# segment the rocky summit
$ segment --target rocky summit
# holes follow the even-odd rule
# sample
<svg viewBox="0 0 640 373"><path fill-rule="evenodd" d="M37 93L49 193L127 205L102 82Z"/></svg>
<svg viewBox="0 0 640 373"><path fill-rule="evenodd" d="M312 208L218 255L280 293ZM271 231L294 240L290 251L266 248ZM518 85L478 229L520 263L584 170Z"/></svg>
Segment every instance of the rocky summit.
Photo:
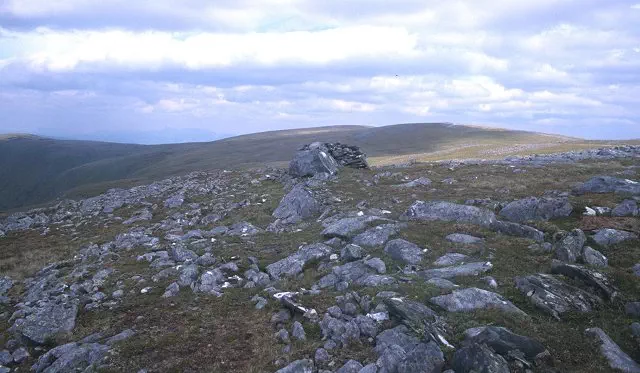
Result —
<svg viewBox="0 0 640 373"><path fill-rule="evenodd" d="M210 372L351 373L640 372L640 285L640 147L626 146L492 160L463 160L374 167L358 147L338 143L316 142L298 148L287 169L270 168L193 173L127 189L115 189L81 200L61 200L52 205L0 216L0 372Z"/></svg>

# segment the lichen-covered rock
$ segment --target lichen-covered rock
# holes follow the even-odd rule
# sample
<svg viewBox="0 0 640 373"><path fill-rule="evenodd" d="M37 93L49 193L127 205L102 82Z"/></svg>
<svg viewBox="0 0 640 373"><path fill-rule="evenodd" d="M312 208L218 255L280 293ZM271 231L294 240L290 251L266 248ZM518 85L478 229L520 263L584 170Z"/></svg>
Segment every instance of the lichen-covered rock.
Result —
<svg viewBox="0 0 640 373"><path fill-rule="evenodd" d="M627 199L621 203L616 206L611 212L611 216L616 217L634 217L639 215L640 211L636 201L631 199Z"/></svg>
<svg viewBox="0 0 640 373"><path fill-rule="evenodd" d="M510 373L510 370L507 361L501 356L493 352L490 348L483 344L473 343L456 351L453 357L452 363L452 367L456 373Z"/></svg>
<svg viewBox="0 0 640 373"><path fill-rule="evenodd" d="M314 369L314 364L312 360L308 359L300 360L295 361L283 368L275 372L277 373L313 373Z"/></svg>
<svg viewBox="0 0 640 373"><path fill-rule="evenodd" d="M329 154L326 148L321 146L304 149L297 152L289 165L289 174L294 177L298 177L313 176L319 174L327 174L332 175L338 173L338 164L334 158Z"/></svg>
<svg viewBox="0 0 640 373"><path fill-rule="evenodd" d="M575 189L575 192L579 194L588 193L615 193L625 195L632 195L630 196L640 195L640 183L635 181L607 176L597 176L592 178Z"/></svg>
<svg viewBox="0 0 640 373"><path fill-rule="evenodd" d="M582 258L585 263L598 268L606 268L608 265L608 261L607 257L602 254L601 252L594 249L588 246L584 246L582 254Z"/></svg>
<svg viewBox="0 0 640 373"><path fill-rule="evenodd" d="M533 361L541 353L546 350L542 344L534 339L516 334L505 328L494 326L488 326L470 329L464 332L466 336L465 341L466 345L474 343L481 344L485 344L497 353L508 359L510 354L516 351L522 352L526 360Z"/></svg>
<svg viewBox="0 0 640 373"><path fill-rule="evenodd" d="M32 367L32 371L39 373L43 372L48 373L63 373L79 371L85 371L85 369L99 362L106 354L109 349L108 346L96 343L76 343L74 342L59 346L49 351L40 357L36 363Z"/></svg>
<svg viewBox="0 0 640 373"><path fill-rule="evenodd" d="M484 239L465 234L455 233L454 234L450 234L445 237L446 240L453 243L471 245L478 244L482 244L484 243Z"/></svg>
<svg viewBox="0 0 640 373"><path fill-rule="evenodd" d="M583 231L579 229L574 229L568 233L564 233L562 237L555 243L554 248L557 258L564 262L571 263L575 263L582 253L582 249L586 241L586 237Z"/></svg>
<svg viewBox="0 0 640 373"><path fill-rule="evenodd" d="M29 314L24 317L16 320L10 330L36 344L44 344L54 340L57 337L69 333L74 329L76 318L78 311L78 306L76 302L60 303L56 304L47 302L35 308L31 309Z"/></svg>
<svg viewBox="0 0 640 373"><path fill-rule="evenodd" d="M398 234L400 230L406 226L399 224L384 224L369 229L353 238L353 243L360 246L367 247L375 247L384 245L388 241L390 237Z"/></svg>

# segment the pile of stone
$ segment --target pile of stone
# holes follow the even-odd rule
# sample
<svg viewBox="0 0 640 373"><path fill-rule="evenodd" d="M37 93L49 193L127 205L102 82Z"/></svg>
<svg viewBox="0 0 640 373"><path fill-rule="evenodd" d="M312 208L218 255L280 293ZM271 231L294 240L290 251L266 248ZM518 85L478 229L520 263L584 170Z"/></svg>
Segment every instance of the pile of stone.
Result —
<svg viewBox="0 0 640 373"><path fill-rule="evenodd" d="M310 144L305 145L299 149L296 155L290 164L289 173L295 177L314 176L322 173L331 175L335 174L340 166L355 168L369 168L365 154L356 146L345 145L338 143L329 143L315 142Z"/></svg>

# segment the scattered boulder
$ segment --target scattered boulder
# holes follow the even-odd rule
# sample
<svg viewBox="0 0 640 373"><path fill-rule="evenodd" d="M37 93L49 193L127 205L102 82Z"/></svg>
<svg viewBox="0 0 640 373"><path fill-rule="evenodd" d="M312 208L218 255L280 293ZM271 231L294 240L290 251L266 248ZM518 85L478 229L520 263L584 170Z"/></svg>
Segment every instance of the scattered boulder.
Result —
<svg viewBox="0 0 640 373"><path fill-rule="evenodd" d="M314 364L312 360L308 359L300 360L295 361L283 368L275 372L277 373L313 373L314 369Z"/></svg>
<svg viewBox="0 0 640 373"><path fill-rule="evenodd" d="M507 235L516 237L520 237L530 239L540 243L544 242L544 233L538 229L528 226L512 222L496 221L491 224L490 228L495 231L499 233Z"/></svg>
<svg viewBox="0 0 640 373"><path fill-rule="evenodd" d="M444 356L438 345L434 342L430 342L428 343L421 343L419 344L405 355L403 360L398 365L398 372L415 373L440 373L444 365Z"/></svg>
<svg viewBox="0 0 640 373"><path fill-rule="evenodd" d="M395 239L388 242L385 247L384 250L392 259L415 265L420 263L426 250L424 250L415 244L410 242L403 239Z"/></svg>
<svg viewBox="0 0 640 373"><path fill-rule="evenodd" d="M455 233L454 234L450 234L445 237L446 240L453 243L471 245L478 244L476 245L482 244L484 243L484 239L465 234Z"/></svg>
<svg viewBox="0 0 640 373"><path fill-rule="evenodd" d="M247 222L240 222L232 225L228 230L226 234L230 236L253 236L263 231L261 229Z"/></svg>
<svg viewBox="0 0 640 373"><path fill-rule="evenodd" d="M338 373L358 373L363 367L363 365L359 362L355 360L349 360L340 368L335 372Z"/></svg>
<svg viewBox="0 0 640 373"><path fill-rule="evenodd" d="M472 343L472 344L457 350L453 356L452 367L456 373L510 373L510 370L507 361L501 356L493 352L490 348L483 344Z"/></svg>
<svg viewBox="0 0 640 373"><path fill-rule="evenodd" d="M349 240L358 233L366 229L369 224L376 221L387 220L376 216L359 216L355 217L343 218L329 225L323 230L322 235L327 238L338 238L346 240Z"/></svg>
<svg viewBox="0 0 640 373"><path fill-rule="evenodd" d="M595 242L600 246L607 247L615 245L628 240L638 239L638 235L630 232L613 229L601 229L596 231L592 237Z"/></svg>
<svg viewBox="0 0 640 373"><path fill-rule="evenodd" d="M567 198L542 198L531 197L515 201L508 204L500 211L499 216L502 218L512 222L521 223L534 220L548 220L561 217L566 217L570 215L573 209Z"/></svg>
<svg viewBox="0 0 640 373"><path fill-rule="evenodd" d="M608 360L610 367L615 370L627 373L640 373L640 365L633 360L624 352L620 348L602 329L595 327L597 328L590 328L585 330L585 334L595 340L600 346L600 351L604 357Z"/></svg>
<svg viewBox="0 0 640 373"><path fill-rule="evenodd" d="M339 266L333 267L332 272L319 280L318 285L321 288L326 288L332 286L338 287L344 285L348 286L352 284L363 286L379 286L395 284L397 280L390 276L383 275L386 271L386 267L381 259L376 258L355 261Z"/></svg>
<svg viewBox="0 0 640 373"><path fill-rule="evenodd" d="M401 188L412 188L420 186L427 186L431 184L432 182L431 180L425 177L421 177L417 179L403 184L397 185L394 187Z"/></svg>
<svg viewBox="0 0 640 373"><path fill-rule="evenodd" d="M398 234L401 228L405 226L398 224L384 224L369 229L353 238L353 243L360 246L367 247L375 247L384 245L388 241L390 237Z"/></svg>
<svg viewBox="0 0 640 373"><path fill-rule="evenodd" d="M472 329L465 331L465 344L485 344L497 353L508 359L512 353L518 351L522 352L527 360L532 361L541 353L546 350L544 346L534 339L516 334L505 328L494 326L487 326Z"/></svg>
<svg viewBox="0 0 640 373"><path fill-rule="evenodd" d="M611 216L616 217L634 217L640 215L640 211L636 201L632 199L627 199L615 207L611 212Z"/></svg>
<svg viewBox="0 0 640 373"><path fill-rule="evenodd" d="M570 233L562 233L561 238L555 243L554 248L557 258L564 262L571 263L575 263L582 253L582 249L586 241L586 237L583 231L579 229L573 229Z"/></svg>
<svg viewBox="0 0 640 373"><path fill-rule="evenodd" d="M456 253L449 253L442 256L432 263L437 266L452 266L465 261L469 258L467 255Z"/></svg>
<svg viewBox="0 0 640 373"><path fill-rule="evenodd" d="M283 277L292 277L301 273L306 265L314 261L318 261L328 257L333 251L332 247L319 243L315 244L304 246L294 254L281 260L271 264L266 267L267 272L273 279L277 280Z"/></svg>
<svg viewBox="0 0 640 373"><path fill-rule="evenodd" d="M77 371L83 371L90 366L96 366L107 353L110 347L96 343L87 343L85 344L72 342L53 348L43 355L39 357L38 361L32 366L32 370L36 373L44 372L49 373L63 373Z"/></svg>
<svg viewBox="0 0 640 373"><path fill-rule="evenodd" d="M455 290L450 294L434 297L430 299L431 302L443 308L449 312L471 312L480 309L497 309L508 313L512 313L526 317L526 313L498 294L481 289L475 288L466 288L468 289Z"/></svg>
<svg viewBox="0 0 640 373"><path fill-rule="evenodd" d="M279 205L272 214L276 219L279 219L281 224L296 224L304 220L310 219L320 213L320 204L314 197L312 193L301 184L298 184L288 193L282 198Z"/></svg>
<svg viewBox="0 0 640 373"><path fill-rule="evenodd" d="M34 343L41 345L53 341L57 337L64 334L69 333L74 329L78 308L77 304L73 302L53 304L48 302L30 311L32 312L25 317L16 320L10 330Z"/></svg>
<svg viewBox="0 0 640 373"><path fill-rule="evenodd" d="M476 276L491 270L493 267L492 263L488 262L473 262L460 265L426 270L419 272L419 275L426 280L434 278L448 279L460 276Z"/></svg>
<svg viewBox="0 0 640 373"><path fill-rule="evenodd" d="M516 277L515 280L516 287L525 295L529 298L533 305L559 320L562 314L572 311L585 313L590 312L598 305L602 303L602 299L597 296L576 287L567 284L557 278L547 274L539 274L523 277Z"/></svg>
<svg viewBox="0 0 640 373"><path fill-rule="evenodd" d="M584 246L582 254L582 259L585 263L598 268L606 268L608 265L608 261L607 257L600 252L588 246Z"/></svg>
<svg viewBox="0 0 640 373"><path fill-rule="evenodd" d="M357 260L362 259L365 255L363 248L357 245L351 244L347 244L341 251L340 257L343 261L348 262Z"/></svg>

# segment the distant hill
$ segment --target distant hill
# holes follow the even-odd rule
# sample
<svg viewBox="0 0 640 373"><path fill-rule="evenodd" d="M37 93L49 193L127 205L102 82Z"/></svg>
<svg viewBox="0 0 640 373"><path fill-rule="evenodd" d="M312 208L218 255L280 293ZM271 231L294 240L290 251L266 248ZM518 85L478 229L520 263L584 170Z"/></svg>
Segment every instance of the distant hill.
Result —
<svg viewBox="0 0 640 373"><path fill-rule="evenodd" d="M124 187L198 170L285 165L299 146L314 141L341 142L360 146L369 156L373 164L393 163L414 159L492 157L539 149L554 149L558 147L578 146L578 139L527 132L445 124L404 124L383 127L341 126L275 131L239 136L212 142L158 145L142 145L84 141L58 140L29 135L0 135L0 211L34 205L64 197L81 197L94 195L112 187Z"/></svg>

